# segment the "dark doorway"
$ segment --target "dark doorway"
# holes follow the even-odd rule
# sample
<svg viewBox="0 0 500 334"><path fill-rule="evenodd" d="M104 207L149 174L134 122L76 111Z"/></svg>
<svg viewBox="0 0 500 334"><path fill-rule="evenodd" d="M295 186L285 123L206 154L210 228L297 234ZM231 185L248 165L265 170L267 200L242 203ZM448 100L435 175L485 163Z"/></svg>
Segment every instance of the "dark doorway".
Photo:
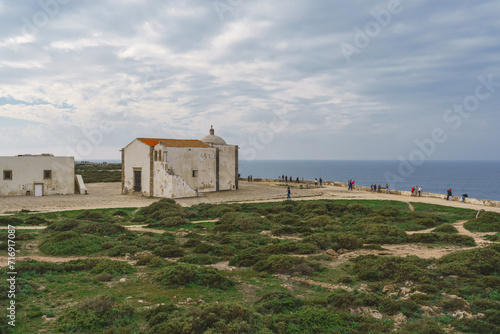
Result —
<svg viewBox="0 0 500 334"><path fill-rule="evenodd" d="M141 176L142 172L140 171L134 171L134 191L137 192L141 192Z"/></svg>

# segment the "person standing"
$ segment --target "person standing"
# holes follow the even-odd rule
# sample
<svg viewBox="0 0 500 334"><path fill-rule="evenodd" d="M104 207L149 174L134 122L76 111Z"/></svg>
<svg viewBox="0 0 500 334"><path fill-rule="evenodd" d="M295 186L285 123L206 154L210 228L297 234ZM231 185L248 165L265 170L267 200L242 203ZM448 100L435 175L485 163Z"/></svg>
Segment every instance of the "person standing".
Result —
<svg viewBox="0 0 500 334"><path fill-rule="evenodd" d="M278 176L278 182L281 183L281 176Z"/></svg>
<svg viewBox="0 0 500 334"><path fill-rule="evenodd" d="M318 181L316 177L315 179L315 187L319 186L318 185Z"/></svg>
<svg viewBox="0 0 500 334"><path fill-rule="evenodd" d="M371 185L371 191L373 194L373 182Z"/></svg>
<svg viewBox="0 0 500 334"><path fill-rule="evenodd" d="M422 186L419 186L418 189L418 196L421 197L422 191L423 191Z"/></svg>
<svg viewBox="0 0 500 334"><path fill-rule="evenodd" d="M291 190L289 185L287 188L287 199L291 199Z"/></svg>
<svg viewBox="0 0 500 334"><path fill-rule="evenodd" d="M352 180L352 183L351 190L354 190L355 188L355 180Z"/></svg>
<svg viewBox="0 0 500 334"><path fill-rule="evenodd" d="M381 186L382 185L378 184L378 189L377 187L379 193L381 190Z"/></svg>
<svg viewBox="0 0 500 334"><path fill-rule="evenodd" d="M296 178L296 183L299 184L299 177Z"/></svg>
<svg viewBox="0 0 500 334"><path fill-rule="evenodd" d="M447 200L451 200L452 198L452 189L450 189L452 188L448 189L447 194Z"/></svg>
<svg viewBox="0 0 500 334"><path fill-rule="evenodd" d="M386 185L386 194L389 194L389 186L387 182Z"/></svg>
<svg viewBox="0 0 500 334"><path fill-rule="evenodd" d="M415 188L416 187L412 187L411 192L411 196L414 196Z"/></svg>
<svg viewBox="0 0 500 334"><path fill-rule="evenodd" d="M322 180L321 176L319 180L320 186L321 188L322 185Z"/></svg>

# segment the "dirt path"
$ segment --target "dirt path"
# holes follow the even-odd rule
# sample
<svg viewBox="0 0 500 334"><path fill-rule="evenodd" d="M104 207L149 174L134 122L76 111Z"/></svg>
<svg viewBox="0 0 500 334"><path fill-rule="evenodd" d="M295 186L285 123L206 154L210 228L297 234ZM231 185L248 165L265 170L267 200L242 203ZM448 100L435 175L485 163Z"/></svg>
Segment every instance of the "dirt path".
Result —
<svg viewBox="0 0 500 334"><path fill-rule="evenodd" d="M0 197L0 215L6 215L29 209L34 213L39 212L53 212L75 210L134 207L139 208L147 206L157 201L157 198L120 195L121 183L94 183L86 185L90 195L64 195L37 197L32 196ZM357 190L349 191L344 187L328 185L320 188L300 189L296 188L292 189L292 200L328 199L369 200L392 200L410 203L425 203L470 209L500 212L500 207L492 207L476 204L447 201L438 198L424 197L414 197L381 193L373 193ZM202 203L236 203L278 202L286 199L286 189L278 186L273 182L240 182L239 191L226 191L211 193L207 193L202 196L194 198L176 199L178 203L184 206L190 206Z"/></svg>
<svg viewBox="0 0 500 334"><path fill-rule="evenodd" d="M14 263L15 262L33 260L52 263L58 263L67 262L72 260L87 259L92 258L107 259L127 262L133 266L137 261L129 258L123 257L117 257L95 256L70 256L66 257L50 256L39 255L33 254L34 255L20 256L16 256ZM5 256L0 256L0 267L7 266L8 262L8 258Z"/></svg>

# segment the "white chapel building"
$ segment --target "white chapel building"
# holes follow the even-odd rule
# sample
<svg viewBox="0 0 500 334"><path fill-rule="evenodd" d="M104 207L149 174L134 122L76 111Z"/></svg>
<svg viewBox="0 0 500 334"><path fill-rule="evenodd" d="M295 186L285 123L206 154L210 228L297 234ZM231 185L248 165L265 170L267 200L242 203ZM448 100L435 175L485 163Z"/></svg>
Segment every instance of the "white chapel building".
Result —
<svg viewBox="0 0 500 334"><path fill-rule="evenodd" d="M209 134L200 140L192 140L145 138L137 138L121 150L122 156L122 194L137 195L152 197L175 198L194 197L202 193L238 189L238 145L229 145L220 137L215 135L212 127Z"/></svg>

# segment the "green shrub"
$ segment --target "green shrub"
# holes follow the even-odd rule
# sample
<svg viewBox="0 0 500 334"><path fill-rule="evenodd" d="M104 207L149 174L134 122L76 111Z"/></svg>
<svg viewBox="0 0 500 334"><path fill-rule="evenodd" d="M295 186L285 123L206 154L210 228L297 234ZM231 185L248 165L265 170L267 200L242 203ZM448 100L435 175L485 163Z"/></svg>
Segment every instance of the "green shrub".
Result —
<svg viewBox="0 0 500 334"><path fill-rule="evenodd" d="M178 264L161 268L154 276L154 280L167 287L174 287L185 286L189 284L192 284L209 287L220 289L227 289L234 286L234 282L226 277L217 269L210 267L204 267L200 268L194 265L186 264Z"/></svg>
<svg viewBox="0 0 500 334"><path fill-rule="evenodd" d="M274 235L290 235L304 233L308 233L308 234L312 233L312 231L309 227L301 226L294 226L285 225L281 226L273 226L271 229L271 234Z"/></svg>
<svg viewBox="0 0 500 334"><path fill-rule="evenodd" d="M133 256L135 253L139 252L139 248L135 246L129 246L121 244L117 245L112 248L108 250L107 254L110 256L114 257L121 256L125 256L127 253Z"/></svg>
<svg viewBox="0 0 500 334"><path fill-rule="evenodd" d="M247 251L237 255L230 260L229 264L230 266L245 267L251 267L264 258L271 255L269 254L260 254L256 252L253 250L247 250Z"/></svg>
<svg viewBox="0 0 500 334"><path fill-rule="evenodd" d="M351 268L350 273L357 275L358 279L375 281L378 280L390 279L402 282L409 280L417 282L425 282L431 280L436 277L436 274L425 268L430 265L432 261L423 259L416 256L398 257L386 257L371 255L363 255L350 260L354 264Z"/></svg>
<svg viewBox="0 0 500 334"><path fill-rule="evenodd" d="M398 333L409 334L417 333L422 334L443 334L445 333L442 328L435 320L431 319L427 319L423 318L425 319L420 319L416 321L411 321L404 324L398 332Z"/></svg>
<svg viewBox="0 0 500 334"><path fill-rule="evenodd" d="M465 228L471 231L490 232L500 232L500 214L495 212L486 211L481 215L477 218L475 218L464 224Z"/></svg>
<svg viewBox="0 0 500 334"><path fill-rule="evenodd" d="M49 222L44 232L49 233L56 232L69 231L74 229L79 226L79 222L75 220L64 220L60 221Z"/></svg>
<svg viewBox="0 0 500 334"><path fill-rule="evenodd" d="M384 206L374 211L374 215L375 214L386 217L397 217L400 213L400 211L396 208L392 206Z"/></svg>
<svg viewBox="0 0 500 334"><path fill-rule="evenodd" d="M475 246L476 244L473 238L469 236L444 233L416 233L407 236L407 242L412 243L441 243L458 245L469 246Z"/></svg>
<svg viewBox="0 0 500 334"><path fill-rule="evenodd" d="M207 265L214 264L219 262L222 260L219 258L211 255L205 254L192 254L187 256L186 256L179 259L179 262L189 263L190 264Z"/></svg>
<svg viewBox="0 0 500 334"><path fill-rule="evenodd" d="M0 217L0 226L6 226L10 225L15 226L20 225L24 222L20 219L15 217L5 216L7 217Z"/></svg>
<svg viewBox="0 0 500 334"><path fill-rule="evenodd" d="M137 212L137 216L143 216L149 219L159 221L167 217L181 217L188 218L192 217L192 212L184 208L178 204L172 199L168 199L164 198L146 207L142 208Z"/></svg>
<svg viewBox="0 0 500 334"><path fill-rule="evenodd" d="M40 249L47 254L52 255L61 255L65 256L72 255L89 255L103 250L101 246L104 240L102 238L90 235L84 235L71 231L66 232L59 232L48 238L40 244Z"/></svg>
<svg viewBox="0 0 500 334"><path fill-rule="evenodd" d="M250 334L259 332L259 328L256 315L252 312L238 305L228 304L209 304L194 308L188 309L186 313L176 312L164 312L168 318L168 321L163 321L151 328L151 332L155 334L165 333L174 334L197 333L246 333Z"/></svg>
<svg viewBox="0 0 500 334"><path fill-rule="evenodd" d="M83 233L93 234L100 236L110 236L126 232L126 228L117 223L113 222L80 222L78 226L74 229Z"/></svg>
<svg viewBox="0 0 500 334"><path fill-rule="evenodd" d="M362 247L363 243L362 239L353 234L341 233L316 233L303 239L303 242L308 243L312 243L316 244L319 248L324 250L331 249L337 250L340 249L354 249Z"/></svg>
<svg viewBox="0 0 500 334"><path fill-rule="evenodd" d="M128 213L125 211L121 210L117 210L112 213L113 216L120 216L125 218L128 217Z"/></svg>
<svg viewBox="0 0 500 334"><path fill-rule="evenodd" d="M441 274L446 275L454 275L466 277L477 277L481 275L491 275L500 272L500 247L496 247L493 244L492 246L455 252L441 257L438 261L438 269Z"/></svg>
<svg viewBox="0 0 500 334"><path fill-rule="evenodd" d="M94 211L86 210L76 217L76 219L81 220L86 220L101 221L105 219L106 218L102 213L98 211Z"/></svg>
<svg viewBox="0 0 500 334"><path fill-rule="evenodd" d="M449 312L459 310L464 310L469 308L469 307L468 303L464 300L460 298L454 298L447 296L445 296L445 297L437 302L437 306L442 308L444 312Z"/></svg>
<svg viewBox="0 0 500 334"><path fill-rule="evenodd" d="M271 274L294 274L311 275L323 269L321 265L317 262L310 261L304 258L285 255L272 255L268 257L259 261L253 265L253 269L260 272L264 271Z"/></svg>
<svg viewBox="0 0 500 334"><path fill-rule="evenodd" d="M89 271L94 274L99 274L108 273L114 275L119 275L128 274L134 272L135 270L131 265L124 261L116 261L108 259L99 259L98 263Z"/></svg>
<svg viewBox="0 0 500 334"><path fill-rule="evenodd" d="M433 232L450 233L458 233L458 230L451 224L446 223L448 224L443 224L439 226L433 230L431 231Z"/></svg>
<svg viewBox="0 0 500 334"><path fill-rule="evenodd" d="M304 225L314 228L322 227L332 224L332 219L327 215L321 215L309 219L306 221L305 221Z"/></svg>
<svg viewBox="0 0 500 334"><path fill-rule="evenodd" d="M436 227L437 226L447 221L442 218L436 216L434 217L418 218L413 221L414 223L425 227L428 228Z"/></svg>
<svg viewBox="0 0 500 334"><path fill-rule="evenodd" d="M284 242L276 244L269 245L260 249L260 252L274 255L283 254L293 253L300 254L311 254L315 253L318 249L315 244L299 242L295 242L287 241L289 242Z"/></svg>
<svg viewBox="0 0 500 334"><path fill-rule="evenodd" d="M168 257L180 257L184 256L184 250L178 246L174 245L165 245L163 246L157 247L153 252L153 254L163 258Z"/></svg>
<svg viewBox="0 0 500 334"><path fill-rule="evenodd" d="M165 228L176 227L184 225L188 225L191 224L189 220L186 219L181 216L173 216L171 217L167 217L158 222L152 222L146 227L161 227Z"/></svg>
<svg viewBox="0 0 500 334"><path fill-rule="evenodd" d="M207 243L201 243L193 249L193 253L201 254L205 254L215 256L232 256L235 254L234 249L228 246L215 245Z"/></svg>
<svg viewBox="0 0 500 334"><path fill-rule="evenodd" d="M304 304L303 300L296 297L286 291L280 291L278 292L270 292L265 294L255 303L255 307L257 311L263 314L276 313L288 312L293 311L299 308Z"/></svg>
<svg viewBox="0 0 500 334"><path fill-rule="evenodd" d="M38 225L44 225L49 223L49 221L39 216L35 215L31 215L26 219L24 220L24 224L35 226Z"/></svg>
<svg viewBox="0 0 500 334"><path fill-rule="evenodd" d="M76 332L87 331L96 332L101 331L113 325L125 325L130 323L134 314L134 309L130 306L126 306L118 305L114 298L102 296L87 300L67 309L58 320L60 324L59 330L66 332Z"/></svg>
<svg viewBox="0 0 500 334"><path fill-rule="evenodd" d="M300 223L301 221L301 217L295 214L290 213L288 212L283 212L285 213L275 214L271 214L266 217L267 218L273 223L275 224L282 225L290 225L292 226Z"/></svg>
<svg viewBox="0 0 500 334"><path fill-rule="evenodd" d="M486 321L477 319L469 319L463 318L461 319L455 320L452 324L455 328L461 332L466 333L470 333L489 334L496 333L494 334L500 333L500 327Z"/></svg>
<svg viewBox="0 0 500 334"><path fill-rule="evenodd" d="M158 267L162 266L165 262L165 260L158 256L157 256L150 254L148 255L143 256L136 262L136 266L141 266Z"/></svg>

